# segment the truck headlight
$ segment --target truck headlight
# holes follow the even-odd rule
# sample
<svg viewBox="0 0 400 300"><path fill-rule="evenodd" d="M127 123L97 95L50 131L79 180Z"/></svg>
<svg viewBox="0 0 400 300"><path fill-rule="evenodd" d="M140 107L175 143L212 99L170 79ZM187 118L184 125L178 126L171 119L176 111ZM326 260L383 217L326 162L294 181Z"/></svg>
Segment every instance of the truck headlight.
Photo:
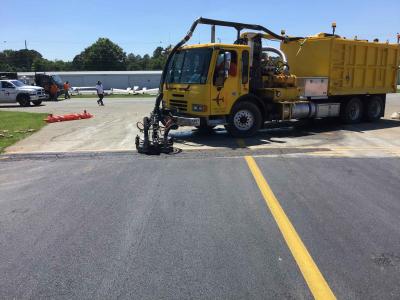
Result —
<svg viewBox="0 0 400 300"><path fill-rule="evenodd" d="M192 107L192 111L197 112L206 112L207 110L207 106L205 105L197 104L193 104Z"/></svg>

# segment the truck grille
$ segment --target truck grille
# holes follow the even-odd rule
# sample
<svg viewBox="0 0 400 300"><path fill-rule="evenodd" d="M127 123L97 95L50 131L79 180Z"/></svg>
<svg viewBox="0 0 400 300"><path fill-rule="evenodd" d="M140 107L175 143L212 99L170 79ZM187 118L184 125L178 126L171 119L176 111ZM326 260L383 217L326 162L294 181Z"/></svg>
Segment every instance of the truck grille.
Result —
<svg viewBox="0 0 400 300"><path fill-rule="evenodd" d="M179 100L171 99L170 102L170 108L175 108L179 110L177 111L187 111L187 101L185 100Z"/></svg>

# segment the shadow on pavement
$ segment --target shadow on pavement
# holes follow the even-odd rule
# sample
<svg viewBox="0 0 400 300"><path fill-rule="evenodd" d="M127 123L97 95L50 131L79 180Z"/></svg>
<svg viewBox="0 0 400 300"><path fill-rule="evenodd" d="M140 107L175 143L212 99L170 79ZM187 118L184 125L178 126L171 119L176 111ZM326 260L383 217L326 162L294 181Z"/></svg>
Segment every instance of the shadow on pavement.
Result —
<svg viewBox="0 0 400 300"><path fill-rule="evenodd" d="M323 133L331 132L334 139L341 139L343 131L358 132L360 133L370 131L389 128L400 127L400 121L394 120L383 119L377 122L371 123L362 123L351 125L340 124L337 119L322 119L320 120L303 120L288 122L270 123L266 123L264 129L260 130L258 134L252 137L243 139L245 144L238 142L238 139L231 137L224 128L218 127L208 133L203 133L196 129L188 129L185 131L180 131L171 133L175 142L188 146L206 146L214 148L229 148L233 150L239 149L250 146L267 145L274 145L278 146L287 142L279 138L294 138L317 135Z"/></svg>

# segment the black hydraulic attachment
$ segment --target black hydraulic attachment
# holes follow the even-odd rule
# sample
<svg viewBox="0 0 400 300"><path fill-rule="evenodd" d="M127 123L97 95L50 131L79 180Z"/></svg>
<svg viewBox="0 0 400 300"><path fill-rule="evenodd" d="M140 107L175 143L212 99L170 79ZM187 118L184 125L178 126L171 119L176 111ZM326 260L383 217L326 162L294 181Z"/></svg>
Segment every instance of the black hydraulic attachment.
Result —
<svg viewBox="0 0 400 300"><path fill-rule="evenodd" d="M143 139L137 134L135 141L137 152L152 155L157 155L163 153L167 154L173 152L173 138L168 135L171 129L177 129L178 127L175 120L170 111L165 109L161 109L156 106L157 109L154 109L151 113L149 117L144 117L142 122L138 122L137 125L138 128L143 135ZM157 96L157 103L159 98L162 98L162 93Z"/></svg>

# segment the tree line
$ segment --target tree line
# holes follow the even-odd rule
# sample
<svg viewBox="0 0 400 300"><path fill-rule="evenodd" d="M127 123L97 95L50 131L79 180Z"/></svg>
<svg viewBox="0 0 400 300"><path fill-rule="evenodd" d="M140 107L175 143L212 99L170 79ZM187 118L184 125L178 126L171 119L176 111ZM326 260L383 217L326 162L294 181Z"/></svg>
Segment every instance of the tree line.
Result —
<svg viewBox="0 0 400 300"><path fill-rule="evenodd" d="M53 60L45 59L39 51L26 49L16 50L5 50L0 53L0 71L7 72L27 72L31 71L35 72L52 71L115 71L148 70L162 70L171 46L164 48L159 46L153 52L152 56L146 54L142 56L131 53L126 54L120 46L114 43L109 38L99 38L96 42L86 48L80 53L74 57L73 61Z"/></svg>

